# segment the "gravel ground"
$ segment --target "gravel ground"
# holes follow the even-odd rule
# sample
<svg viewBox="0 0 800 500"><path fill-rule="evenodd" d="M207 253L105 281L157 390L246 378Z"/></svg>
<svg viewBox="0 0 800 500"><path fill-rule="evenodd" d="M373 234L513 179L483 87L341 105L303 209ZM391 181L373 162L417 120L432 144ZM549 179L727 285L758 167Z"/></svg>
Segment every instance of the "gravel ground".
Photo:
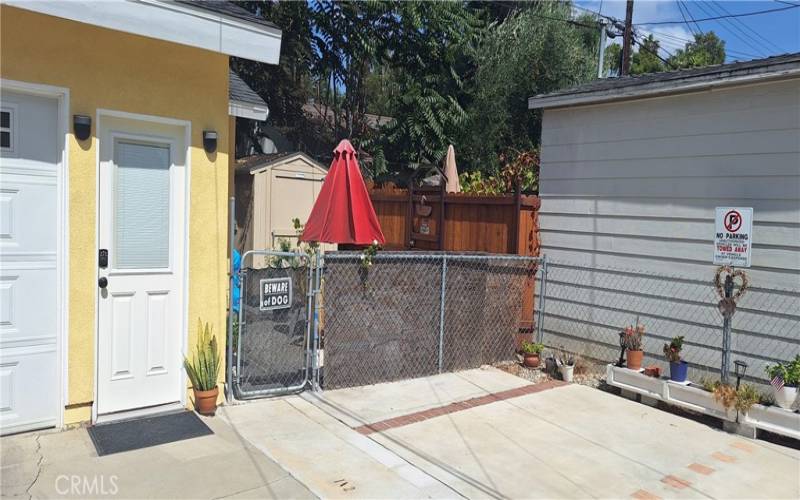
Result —
<svg viewBox="0 0 800 500"><path fill-rule="evenodd" d="M544 368L544 364L538 368L528 368L521 364L521 357L516 361L505 361L492 365L497 368L534 383L538 383L553 379L561 379L560 373L549 374ZM572 382L578 384L596 388L604 384L605 380L605 364L593 364L584 361L577 363Z"/></svg>

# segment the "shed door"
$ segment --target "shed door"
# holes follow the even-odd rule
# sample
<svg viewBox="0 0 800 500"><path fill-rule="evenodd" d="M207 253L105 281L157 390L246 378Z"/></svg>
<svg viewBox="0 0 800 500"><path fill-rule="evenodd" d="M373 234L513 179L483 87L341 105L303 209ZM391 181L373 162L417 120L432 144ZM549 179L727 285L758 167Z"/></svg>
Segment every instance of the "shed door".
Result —
<svg viewBox="0 0 800 500"><path fill-rule="evenodd" d="M304 163L296 163L291 165L270 170L270 224L272 236L272 248L280 249L280 240L290 241L294 247L297 243L297 233L293 225L292 220L297 217L303 223L308 219L322 183L323 176L312 167Z"/></svg>
<svg viewBox="0 0 800 500"><path fill-rule="evenodd" d="M58 137L58 103L56 99L4 91L0 98L0 432L5 433L55 426L58 422L59 398L57 339L59 312L57 298L57 236L58 172L61 156Z"/></svg>

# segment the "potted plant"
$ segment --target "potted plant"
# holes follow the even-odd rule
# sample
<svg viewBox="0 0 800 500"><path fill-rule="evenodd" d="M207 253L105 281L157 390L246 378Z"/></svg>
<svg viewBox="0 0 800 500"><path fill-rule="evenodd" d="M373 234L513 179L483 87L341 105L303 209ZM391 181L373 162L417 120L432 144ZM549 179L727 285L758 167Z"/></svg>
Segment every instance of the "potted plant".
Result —
<svg viewBox="0 0 800 500"><path fill-rule="evenodd" d="M576 364L574 356L562 350L560 350L557 358L556 359L562 378L565 382L572 382L575 365Z"/></svg>
<svg viewBox="0 0 800 500"><path fill-rule="evenodd" d="M191 382L194 394L195 406L198 413L205 415L214 415L217 405L218 390L217 382L220 369L220 358L217 341L208 322L204 325L199 321L196 350L191 361L184 356L184 367Z"/></svg>
<svg viewBox="0 0 800 500"><path fill-rule="evenodd" d="M541 360L540 355L544 349L544 344L526 341L521 344L523 359L523 364L528 367L534 368L539 367Z"/></svg>
<svg viewBox="0 0 800 500"><path fill-rule="evenodd" d="M773 394L775 401L781 408L790 409L797 398L798 394L798 385L800 385L800 355L797 355L794 360L784 363L778 363L774 365L767 365L766 372L770 379L773 387Z"/></svg>
<svg viewBox="0 0 800 500"><path fill-rule="evenodd" d="M626 349L626 367L629 369L639 371L641 368L643 358L642 339L646 328L642 324L638 324L634 327L633 325L626 327L624 331L623 342Z"/></svg>
<svg viewBox="0 0 800 500"><path fill-rule="evenodd" d="M670 364L670 380L677 382L685 382L687 378L688 364L681 359L681 353L684 337L682 336L675 336L669 344L664 344L663 351Z"/></svg>

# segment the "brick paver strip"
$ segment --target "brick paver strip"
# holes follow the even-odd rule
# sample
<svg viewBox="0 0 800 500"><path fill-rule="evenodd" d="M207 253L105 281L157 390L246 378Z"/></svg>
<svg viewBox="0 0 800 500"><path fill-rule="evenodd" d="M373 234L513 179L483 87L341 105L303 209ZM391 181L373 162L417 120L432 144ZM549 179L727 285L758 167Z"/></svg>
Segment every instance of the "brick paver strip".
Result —
<svg viewBox="0 0 800 500"><path fill-rule="evenodd" d="M559 380L551 380L544 382L525 386L518 388L485 395L462 401L454 402L450 404L396 417L373 423L360 426L353 428L359 433L365 435L419 422L433 418L504 400L527 395L562 386L568 384Z"/></svg>
<svg viewBox="0 0 800 500"><path fill-rule="evenodd" d="M661 500L661 498L645 490L639 489L630 496L638 500Z"/></svg>
<svg viewBox="0 0 800 500"><path fill-rule="evenodd" d="M692 463L687 467L691 470L700 474L708 475L712 474L715 470L712 468L702 464L696 463Z"/></svg>
<svg viewBox="0 0 800 500"><path fill-rule="evenodd" d="M728 463L732 463L736 461L736 458L732 456L719 452L714 452L711 456L717 460Z"/></svg>
<svg viewBox="0 0 800 500"><path fill-rule="evenodd" d="M742 441L737 441L735 442L730 444L730 446L739 449L748 453L752 453L755 449L756 448L752 445L746 442Z"/></svg>
<svg viewBox="0 0 800 500"><path fill-rule="evenodd" d="M677 489L684 489L692 484L686 480L673 475L668 475L661 479L661 483L662 482Z"/></svg>

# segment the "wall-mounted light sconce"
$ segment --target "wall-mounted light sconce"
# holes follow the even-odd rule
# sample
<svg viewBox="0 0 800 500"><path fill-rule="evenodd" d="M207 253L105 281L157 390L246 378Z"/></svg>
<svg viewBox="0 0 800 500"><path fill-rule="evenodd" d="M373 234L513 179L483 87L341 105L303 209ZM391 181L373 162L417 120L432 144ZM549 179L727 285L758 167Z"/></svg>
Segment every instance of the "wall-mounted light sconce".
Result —
<svg viewBox="0 0 800 500"><path fill-rule="evenodd" d="M73 126L74 134L77 139L82 141L88 139L91 134L91 117L84 115L73 115Z"/></svg>
<svg viewBox="0 0 800 500"><path fill-rule="evenodd" d="M217 141L218 135L216 131L204 130L203 133L203 142L204 150L208 153L214 153L217 148Z"/></svg>

